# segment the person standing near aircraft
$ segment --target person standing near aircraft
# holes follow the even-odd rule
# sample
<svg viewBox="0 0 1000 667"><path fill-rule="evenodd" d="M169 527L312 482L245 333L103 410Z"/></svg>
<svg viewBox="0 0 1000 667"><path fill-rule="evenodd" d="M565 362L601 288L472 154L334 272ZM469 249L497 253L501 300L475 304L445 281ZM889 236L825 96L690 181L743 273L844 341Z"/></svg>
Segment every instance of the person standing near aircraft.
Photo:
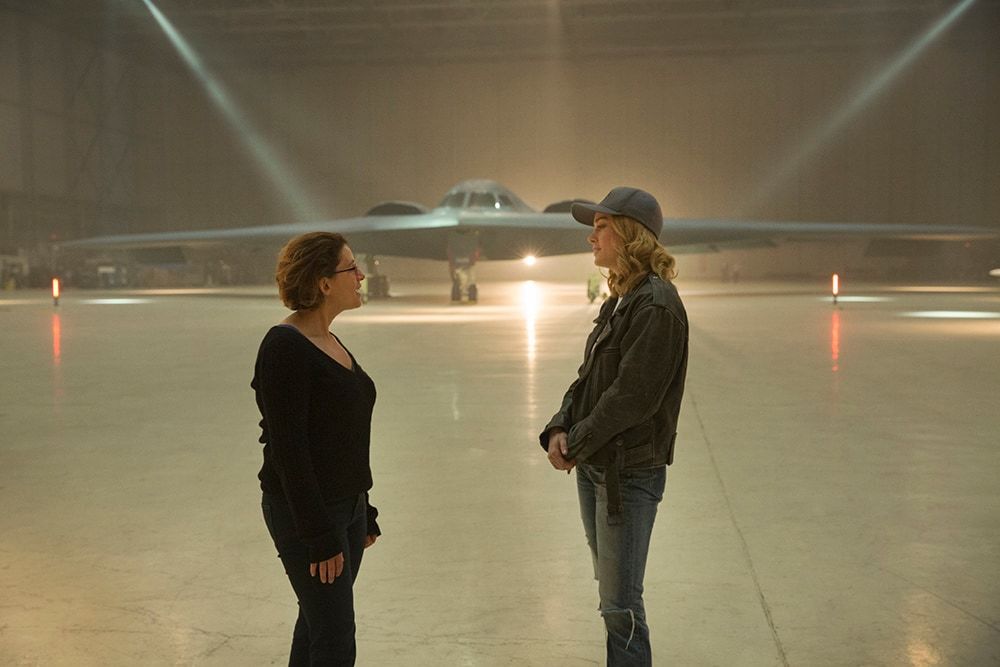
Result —
<svg viewBox="0 0 1000 667"><path fill-rule="evenodd" d="M570 472L575 466L581 515L599 587L600 609L607 632L606 648L608 666L652 665L651 645L642 596L645 567L653 524L665 486L666 468L672 461L688 355L688 324L685 310L671 279L675 277L675 260L658 241L663 222L660 206L651 194L635 188L614 188L600 204L573 203L571 210L575 220L594 227L588 238L596 265L608 269L611 297L604 303L585 346L583 362L560 407L540 435L540 442L555 470Z"/></svg>
<svg viewBox="0 0 1000 667"><path fill-rule="evenodd" d="M365 277L342 235L317 231L292 238L280 252L275 276L282 302L294 312L268 331L260 344L252 383L261 417L264 462L259 474L264 520L298 601L298 616L293 633L289 665L355 665L356 651L353 588L364 552L381 533L376 521L377 510L367 503L372 477L369 461L371 418L376 396L375 384L329 327L338 314L361 306L360 286Z"/></svg>

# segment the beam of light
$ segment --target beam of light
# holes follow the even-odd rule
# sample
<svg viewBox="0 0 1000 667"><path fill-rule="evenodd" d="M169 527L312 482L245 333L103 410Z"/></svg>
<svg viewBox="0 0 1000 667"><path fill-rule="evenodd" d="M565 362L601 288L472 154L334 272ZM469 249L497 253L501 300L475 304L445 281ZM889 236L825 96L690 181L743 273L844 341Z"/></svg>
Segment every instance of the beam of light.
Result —
<svg viewBox="0 0 1000 667"><path fill-rule="evenodd" d="M835 297L839 295L839 275L835 273L832 276L832 295Z"/></svg>
<svg viewBox="0 0 1000 667"><path fill-rule="evenodd" d="M150 0L142 0L187 66L208 93L212 101L252 155L258 168L274 185L285 198L298 218L306 220L321 218L320 214L293 175L291 168L279 155L234 102L233 98L220 81L210 72L194 49Z"/></svg>
<svg viewBox="0 0 1000 667"><path fill-rule="evenodd" d="M60 295L61 289L60 282L58 278L52 278L52 296L54 300L58 301Z"/></svg>
<svg viewBox="0 0 1000 667"><path fill-rule="evenodd" d="M844 104L823 122L812 130L805 141L781 162L781 166L759 186L749 202L738 208L741 215L755 208L767 199L792 176L800 171L804 163L828 143L830 139L881 94L885 92L899 75L961 16L974 4L976 0L962 0L920 35L874 76L853 92Z"/></svg>
<svg viewBox="0 0 1000 667"><path fill-rule="evenodd" d="M525 265L530 266L534 266L537 262L536 256L532 255L527 255L522 260Z"/></svg>

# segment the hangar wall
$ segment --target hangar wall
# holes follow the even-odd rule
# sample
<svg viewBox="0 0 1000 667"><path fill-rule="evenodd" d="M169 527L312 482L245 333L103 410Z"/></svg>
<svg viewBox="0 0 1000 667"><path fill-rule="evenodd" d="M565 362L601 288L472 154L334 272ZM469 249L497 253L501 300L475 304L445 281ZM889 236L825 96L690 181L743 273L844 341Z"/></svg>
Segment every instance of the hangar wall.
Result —
<svg viewBox="0 0 1000 667"><path fill-rule="evenodd" d="M255 179L247 161L204 94L174 60L155 62L135 60L125 51L95 45L57 31L22 14L0 8L0 254L27 251L37 255L48 241L101 234L223 225L253 224L270 218L267 198L256 197L259 187L245 187Z"/></svg>
<svg viewBox="0 0 1000 667"><path fill-rule="evenodd" d="M51 30L12 12L0 12L0 207L0 225L3 241L27 245L42 243L54 237L76 236L94 229L96 219L109 228L128 226L137 202L136 194L142 168L133 150L140 130L137 125L139 108L135 94L136 69L123 55L101 50Z"/></svg>
<svg viewBox="0 0 1000 667"><path fill-rule="evenodd" d="M639 183L663 197L667 214L678 216L758 216L813 220L848 220L995 225L1000 217L1000 93L1000 57L938 49L842 130L768 197L754 198L787 155L808 140L811 130L848 101L849 93L884 59L859 55L799 54L721 58L625 58L609 62L541 62L318 68L295 72L268 72L255 94L264 100L289 152L301 158L317 196L336 213L354 213L383 198L420 198L431 204L454 182L467 177L496 177L537 207L570 196L600 197L614 183Z"/></svg>
<svg viewBox="0 0 1000 667"><path fill-rule="evenodd" d="M892 55L885 53L797 53L720 56L627 57L597 60L314 66L216 71L242 110L290 166L317 211L328 216L357 215L381 199L406 199L434 205L449 186L467 177L495 178L537 207L572 196L599 198L614 184L633 182L658 194L669 216L762 218L1000 225L1000 51L967 50L944 42L933 47L884 94L844 125L788 178L768 189L771 177ZM198 83L173 59L156 62L130 60L128 53L81 43L16 14L0 10L0 235L6 245L113 232L265 224L293 219L293 206L273 186Z"/></svg>

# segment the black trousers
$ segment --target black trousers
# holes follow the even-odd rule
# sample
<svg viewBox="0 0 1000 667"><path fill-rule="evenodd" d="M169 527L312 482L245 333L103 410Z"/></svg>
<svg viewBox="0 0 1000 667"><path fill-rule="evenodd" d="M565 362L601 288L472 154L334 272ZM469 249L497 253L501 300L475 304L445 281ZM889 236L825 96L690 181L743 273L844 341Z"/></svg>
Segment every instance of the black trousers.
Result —
<svg viewBox="0 0 1000 667"><path fill-rule="evenodd" d="M264 519L286 573L297 598L299 610L294 629L289 662L289 666L347 666L355 664L356 652L353 588L362 560L367 527L367 509L365 495L329 504L327 510L341 531L341 543L345 545L343 573L333 584L322 584L318 576L310 576L310 562L306 545L298 539L290 511L283 498L263 494L262 507Z"/></svg>

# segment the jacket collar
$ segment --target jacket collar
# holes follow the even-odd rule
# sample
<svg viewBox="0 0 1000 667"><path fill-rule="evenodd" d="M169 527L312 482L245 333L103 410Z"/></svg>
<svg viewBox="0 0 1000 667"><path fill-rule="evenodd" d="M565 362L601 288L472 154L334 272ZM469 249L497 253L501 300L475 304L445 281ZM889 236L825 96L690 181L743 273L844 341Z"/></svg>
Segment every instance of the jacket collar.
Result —
<svg viewBox="0 0 1000 667"><path fill-rule="evenodd" d="M615 310L613 298L608 298L603 304L597 317L593 323L599 323L607 320L611 318L613 313L621 313L626 306L635 298L641 286L650 280L655 275L650 273L629 292L618 298L622 301Z"/></svg>

